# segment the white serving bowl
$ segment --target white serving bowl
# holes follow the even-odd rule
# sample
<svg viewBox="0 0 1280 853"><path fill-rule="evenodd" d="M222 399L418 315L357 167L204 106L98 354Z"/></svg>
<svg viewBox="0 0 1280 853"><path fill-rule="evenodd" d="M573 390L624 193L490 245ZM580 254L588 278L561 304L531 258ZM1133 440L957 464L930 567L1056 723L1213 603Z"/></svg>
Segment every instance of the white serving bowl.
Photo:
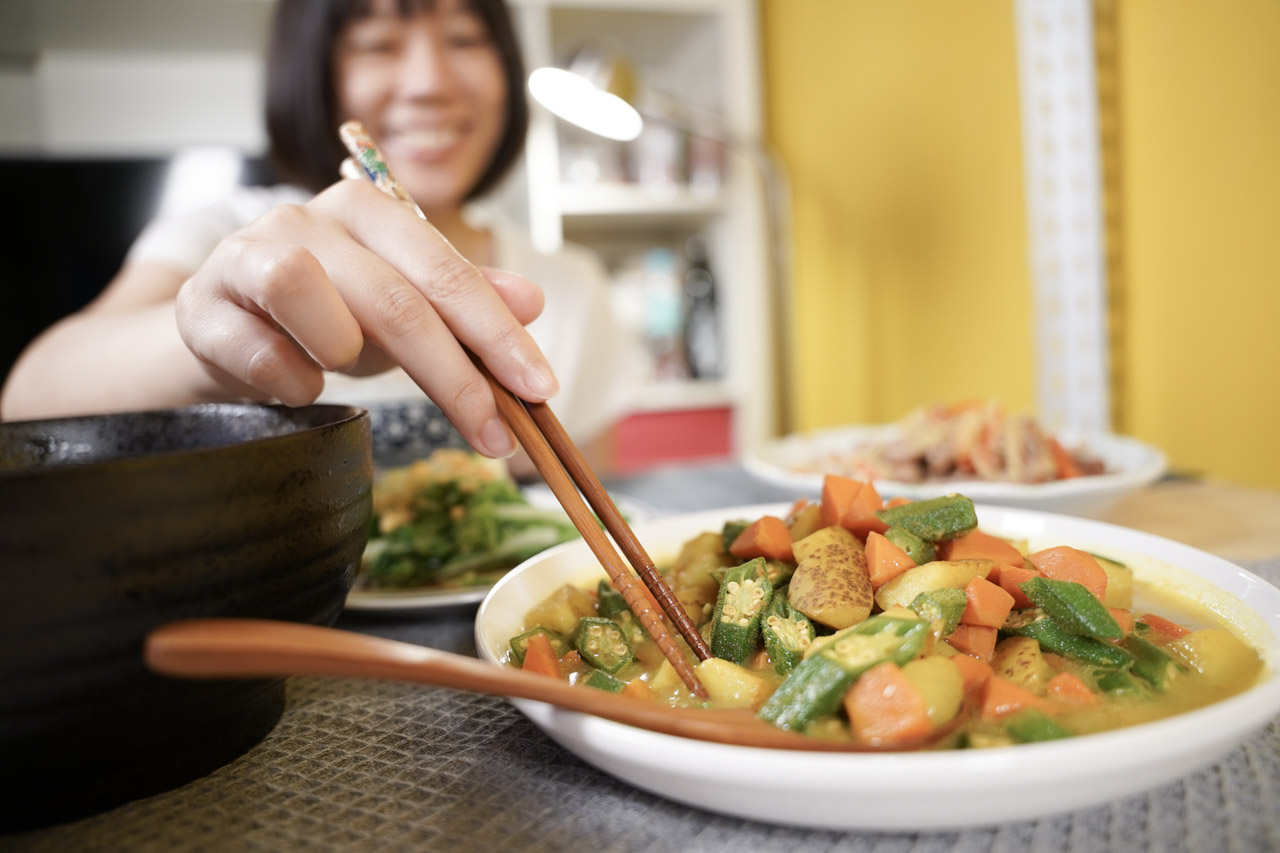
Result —
<svg viewBox="0 0 1280 853"><path fill-rule="evenodd" d="M1129 437L1110 434L1078 435L1064 433L1059 437L1067 447L1082 446L1103 461L1107 473L1034 484L1012 483L977 480L950 480L919 483L875 480L876 489L886 499L897 496L918 500L955 492L969 496L974 502L1085 516L1098 517L1126 495L1161 478L1168 464L1162 451ZM767 482L802 494L819 495L824 474L820 469L822 461L834 454L848 454L858 447L892 434L895 426L847 426L788 435L765 444L758 451L744 455L742 463L751 474Z"/></svg>
<svg viewBox="0 0 1280 853"><path fill-rule="evenodd" d="M1122 560L1134 569L1137 591L1135 610L1143 608L1142 588L1172 589L1221 616L1262 655L1267 669L1257 685L1234 697L1189 713L1125 729L1059 741L989 749L885 754L804 752L735 747L660 734L527 700L512 700L524 714L560 744L602 770L640 788L686 804L754 820L844 830L916 830L954 828L1028 819L1104 803L1184 776L1214 761L1280 713L1280 591L1256 576L1221 559L1162 538L1090 520L1008 508L978 506L979 526L989 533L1027 540L1032 549L1067 544ZM604 575L581 541L558 546L522 564L497 583L480 607L475 626L480 657L499 663L530 609L565 582L581 583ZM725 520L785 514L786 504L724 509L662 519L635 526L637 535L658 563L673 558L682 542L703 531L719 529ZM1169 614L1168 607L1157 603L1150 609Z"/></svg>

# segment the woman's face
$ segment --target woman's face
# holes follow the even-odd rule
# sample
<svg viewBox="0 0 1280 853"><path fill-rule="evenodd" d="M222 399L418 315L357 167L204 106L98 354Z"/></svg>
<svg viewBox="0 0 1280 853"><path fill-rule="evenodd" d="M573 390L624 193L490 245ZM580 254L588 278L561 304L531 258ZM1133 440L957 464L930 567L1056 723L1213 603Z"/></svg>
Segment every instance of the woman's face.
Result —
<svg viewBox="0 0 1280 853"><path fill-rule="evenodd" d="M485 170L501 140L505 125L507 89L501 57L480 17L468 10L463 0L438 0L433 10L401 18L393 0L373 0L371 16L351 21L339 34L335 49L335 80L338 109L343 119L360 120L384 153L393 172L427 215L455 212Z"/></svg>

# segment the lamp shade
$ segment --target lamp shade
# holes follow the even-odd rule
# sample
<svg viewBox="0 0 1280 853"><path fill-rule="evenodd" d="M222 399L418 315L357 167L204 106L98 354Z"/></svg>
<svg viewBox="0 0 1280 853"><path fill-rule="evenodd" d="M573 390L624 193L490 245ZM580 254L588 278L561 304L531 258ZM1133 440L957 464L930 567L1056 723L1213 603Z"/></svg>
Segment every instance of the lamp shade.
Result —
<svg viewBox="0 0 1280 853"><path fill-rule="evenodd" d="M591 44L579 50L565 68L541 67L531 73L528 83L530 93L536 101L560 118L586 130L610 139L628 141L636 139L643 129L643 119L632 103L637 90L635 74L630 65L621 54L602 44Z"/></svg>

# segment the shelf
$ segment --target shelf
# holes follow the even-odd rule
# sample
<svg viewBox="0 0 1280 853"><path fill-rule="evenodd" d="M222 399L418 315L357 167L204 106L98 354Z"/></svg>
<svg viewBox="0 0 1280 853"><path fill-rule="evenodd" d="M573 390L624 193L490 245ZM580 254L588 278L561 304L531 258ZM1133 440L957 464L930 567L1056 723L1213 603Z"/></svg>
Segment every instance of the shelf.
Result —
<svg viewBox="0 0 1280 853"><path fill-rule="evenodd" d="M558 191L558 208L567 226L581 226L602 218L608 219L611 225L643 224L647 221L660 220L665 222L680 221L695 223L720 215L723 211L722 197L719 192L701 193L681 187L648 187L626 184L601 184L597 185L562 185Z"/></svg>
<svg viewBox="0 0 1280 853"><path fill-rule="evenodd" d="M710 380L696 380L674 381L650 381L637 396L632 413L686 410L733 406L735 402L735 395L725 382Z"/></svg>

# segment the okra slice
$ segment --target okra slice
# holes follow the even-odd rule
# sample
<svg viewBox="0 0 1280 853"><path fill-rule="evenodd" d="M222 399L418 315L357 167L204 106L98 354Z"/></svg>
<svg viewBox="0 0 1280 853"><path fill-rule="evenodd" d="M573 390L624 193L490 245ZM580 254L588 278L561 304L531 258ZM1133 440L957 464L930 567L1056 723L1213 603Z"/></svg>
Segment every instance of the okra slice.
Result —
<svg viewBox="0 0 1280 853"><path fill-rule="evenodd" d="M978 524L972 500L962 495L951 494L876 511L876 516L890 527L897 526L927 542L932 543L949 541L975 530Z"/></svg>
<svg viewBox="0 0 1280 853"><path fill-rule="evenodd" d="M569 645L565 638L558 633L544 627L538 626L513 637L510 641L510 647L517 664L522 665L526 654L529 638L535 634L543 634L547 636L553 650L559 658L569 651Z"/></svg>
<svg viewBox="0 0 1280 853"><path fill-rule="evenodd" d="M1135 660L1131 671L1149 683L1155 689L1162 692L1168 684L1180 671L1178 665L1171 656L1158 646L1137 635L1129 635L1119 644L1133 655Z"/></svg>
<svg viewBox="0 0 1280 853"><path fill-rule="evenodd" d="M942 588L920 593L909 606L919 617L931 623L938 637L945 638L956 630L967 606L967 597L964 590L952 588Z"/></svg>
<svg viewBox="0 0 1280 853"><path fill-rule="evenodd" d="M818 719L834 712L853 683L864 671L887 660L903 665L918 655L930 630L926 621L889 617L881 614L838 632L817 651L801 661L760 709L757 716L783 729L805 730Z"/></svg>
<svg viewBox="0 0 1280 853"><path fill-rule="evenodd" d="M811 644L815 634L815 628L810 620L789 603L784 588L775 591L762 619L761 627L765 648L776 672L782 675L788 675L802 659L805 651Z"/></svg>
<svg viewBox="0 0 1280 853"><path fill-rule="evenodd" d="M1127 671L1117 669L1095 671L1094 675L1096 684L1099 690L1112 694L1132 692L1139 690L1139 685Z"/></svg>
<svg viewBox="0 0 1280 853"><path fill-rule="evenodd" d="M721 530L722 549L727 555L731 545L744 530L749 526L751 522L744 520L733 520L725 522Z"/></svg>
<svg viewBox="0 0 1280 853"><path fill-rule="evenodd" d="M1005 731L1019 742L1025 743L1061 739L1071 736L1069 732L1042 712L1035 709L1025 709L1009 717L1005 724Z"/></svg>
<svg viewBox="0 0 1280 853"><path fill-rule="evenodd" d="M611 674L619 670L633 659L632 648L622 628L612 620L599 617L583 617L578 623L573 636L573 645L586 662L599 669Z"/></svg>
<svg viewBox="0 0 1280 853"><path fill-rule="evenodd" d="M617 590L607 581L602 579L597 585L597 609L599 616L609 619L613 619L623 612L631 613L630 609L621 593Z"/></svg>
<svg viewBox="0 0 1280 853"><path fill-rule="evenodd" d="M740 664L744 663L757 650L762 615L769 603L772 591L764 559L756 558L738 566L727 570L718 595L714 611L709 645L713 655Z"/></svg>
<svg viewBox="0 0 1280 853"><path fill-rule="evenodd" d="M1134 656L1121 647L1086 636L1070 633L1038 607L1011 613L1001 630L1008 634L1030 637L1038 641L1043 650L1051 652L1093 664L1123 668L1133 665Z"/></svg>
<svg viewBox="0 0 1280 853"><path fill-rule="evenodd" d="M904 528L896 525L888 528L884 534L887 539L906 553L909 558L917 565L922 565L935 559L936 551L932 543L927 542Z"/></svg>
<svg viewBox="0 0 1280 853"><path fill-rule="evenodd" d="M608 691L614 693L620 693L626 686L625 682L610 674L597 669L593 671L581 682L587 686Z"/></svg>
<svg viewBox="0 0 1280 853"><path fill-rule="evenodd" d="M775 590L789 582L796 569L796 564L778 560L767 560L765 565L766 575L771 585Z"/></svg>
<svg viewBox="0 0 1280 853"><path fill-rule="evenodd" d="M1124 638L1124 632L1104 605L1083 585L1075 582L1045 577L1034 577L1017 586L1030 600L1070 633L1094 638L1118 640Z"/></svg>

